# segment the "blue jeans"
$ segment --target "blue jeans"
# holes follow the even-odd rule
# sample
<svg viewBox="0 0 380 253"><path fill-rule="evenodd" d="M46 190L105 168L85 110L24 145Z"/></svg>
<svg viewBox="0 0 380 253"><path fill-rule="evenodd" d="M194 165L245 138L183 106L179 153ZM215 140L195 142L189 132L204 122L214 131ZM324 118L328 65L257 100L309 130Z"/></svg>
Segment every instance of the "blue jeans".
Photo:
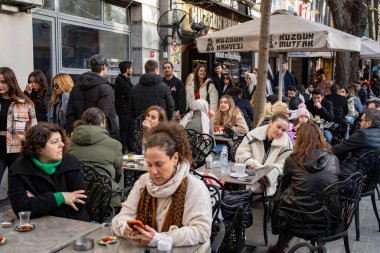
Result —
<svg viewBox="0 0 380 253"><path fill-rule="evenodd" d="M331 144L333 137L333 135L331 131L326 129L323 130L324 137L325 137L327 142Z"/></svg>
<svg viewBox="0 0 380 253"><path fill-rule="evenodd" d="M352 116L345 116L345 120L347 123L347 130L345 136L346 141L349 137L349 132L351 127L353 127L356 119L356 117Z"/></svg>

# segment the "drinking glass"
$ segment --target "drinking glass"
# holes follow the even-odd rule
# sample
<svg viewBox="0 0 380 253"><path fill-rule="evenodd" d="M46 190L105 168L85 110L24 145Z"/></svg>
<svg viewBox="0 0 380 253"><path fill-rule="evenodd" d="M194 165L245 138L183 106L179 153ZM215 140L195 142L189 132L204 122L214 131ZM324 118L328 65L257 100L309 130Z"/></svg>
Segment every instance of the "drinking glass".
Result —
<svg viewBox="0 0 380 253"><path fill-rule="evenodd" d="M104 237L109 236L113 236L112 229L112 224L110 223L103 223L101 224L102 236Z"/></svg>
<svg viewBox="0 0 380 253"><path fill-rule="evenodd" d="M107 243L106 246L108 253L117 253L119 252L118 248L119 249L120 242L118 241L111 243Z"/></svg>
<svg viewBox="0 0 380 253"><path fill-rule="evenodd" d="M30 219L31 211L22 211L18 213L20 221L20 226L29 226L30 224Z"/></svg>

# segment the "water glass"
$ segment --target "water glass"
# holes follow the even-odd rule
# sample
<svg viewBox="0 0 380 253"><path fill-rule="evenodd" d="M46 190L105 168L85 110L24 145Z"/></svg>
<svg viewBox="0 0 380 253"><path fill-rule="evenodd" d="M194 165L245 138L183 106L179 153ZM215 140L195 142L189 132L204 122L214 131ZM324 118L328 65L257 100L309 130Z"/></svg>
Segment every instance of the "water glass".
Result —
<svg viewBox="0 0 380 253"><path fill-rule="evenodd" d="M31 211L22 211L18 213L20 221L20 226L30 225L30 221Z"/></svg>
<svg viewBox="0 0 380 253"><path fill-rule="evenodd" d="M227 174L229 175L231 173L230 168L230 163L228 163L224 166L220 165L222 175L223 174Z"/></svg>
<svg viewBox="0 0 380 253"><path fill-rule="evenodd" d="M110 223L103 223L101 224L102 236L104 237L109 236L113 236L112 229L112 224Z"/></svg>

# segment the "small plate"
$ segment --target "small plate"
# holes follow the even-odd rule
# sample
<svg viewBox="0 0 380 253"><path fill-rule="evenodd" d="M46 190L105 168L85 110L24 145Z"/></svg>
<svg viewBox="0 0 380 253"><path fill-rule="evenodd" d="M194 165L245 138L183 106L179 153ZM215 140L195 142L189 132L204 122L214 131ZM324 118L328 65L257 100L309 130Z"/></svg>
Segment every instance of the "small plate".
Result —
<svg viewBox="0 0 380 253"><path fill-rule="evenodd" d="M6 237L3 236L0 241L0 245L4 244L6 241Z"/></svg>
<svg viewBox="0 0 380 253"><path fill-rule="evenodd" d="M115 236L106 236L102 238L97 242L101 245L104 245L116 243L117 241L117 237Z"/></svg>
<svg viewBox="0 0 380 253"><path fill-rule="evenodd" d="M19 232L26 232L34 229L35 227L35 225L33 224L29 224L31 225L27 227L29 228L23 228L26 226L21 226L19 225L15 227L15 230Z"/></svg>
<svg viewBox="0 0 380 253"><path fill-rule="evenodd" d="M242 175L238 175L235 173L231 173L230 176L236 178L243 178L249 176L247 173L245 173Z"/></svg>

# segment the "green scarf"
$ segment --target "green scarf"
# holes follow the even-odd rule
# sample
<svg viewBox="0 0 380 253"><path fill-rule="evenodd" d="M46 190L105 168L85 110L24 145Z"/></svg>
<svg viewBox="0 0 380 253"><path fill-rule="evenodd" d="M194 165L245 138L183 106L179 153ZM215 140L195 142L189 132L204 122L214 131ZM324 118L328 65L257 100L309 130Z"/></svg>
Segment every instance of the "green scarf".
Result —
<svg viewBox="0 0 380 253"><path fill-rule="evenodd" d="M55 173L56 169L56 167L60 165L62 161L63 160L60 160L56 162L52 163L47 163L45 164L40 162L37 158L33 157L31 159L34 163L37 166L44 172L49 175L51 175Z"/></svg>

